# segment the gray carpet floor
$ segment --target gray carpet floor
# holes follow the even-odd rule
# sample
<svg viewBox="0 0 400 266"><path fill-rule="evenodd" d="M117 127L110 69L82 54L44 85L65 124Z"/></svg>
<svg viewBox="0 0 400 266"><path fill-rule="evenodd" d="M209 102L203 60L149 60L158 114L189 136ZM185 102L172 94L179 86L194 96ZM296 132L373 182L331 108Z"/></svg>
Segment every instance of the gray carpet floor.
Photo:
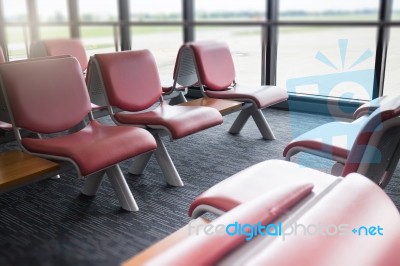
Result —
<svg viewBox="0 0 400 266"><path fill-rule="evenodd" d="M126 212L121 210L109 183L106 179L95 197L87 197L79 194L84 180L77 179L74 171L64 173L59 180L45 180L0 195L0 265L118 265L125 260L185 225L190 220L187 214L188 206L195 197L203 191L222 180L247 167L264 160L282 158L282 150L292 138L317 126L334 120L334 118L320 115L282 111L273 109L263 111L278 139L273 141L262 140L254 122L250 119L239 136L231 135L227 132L237 114L226 115L224 124L174 142L169 142L168 138L164 138L168 150L186 186L177 188L166 185L156 161L153 157L142 176L134 176L127 173L131 159L120 164L129 185L140 208L140 212ZM385 190L400 210L400 167L398 167L391 181ZM329 160L319 159L313 156L301 156L296 162L328 172L332 164ZM16 148L14 142L2 145L3 150ZM106 119L101 119L106 123L111 123Z"/></svg>

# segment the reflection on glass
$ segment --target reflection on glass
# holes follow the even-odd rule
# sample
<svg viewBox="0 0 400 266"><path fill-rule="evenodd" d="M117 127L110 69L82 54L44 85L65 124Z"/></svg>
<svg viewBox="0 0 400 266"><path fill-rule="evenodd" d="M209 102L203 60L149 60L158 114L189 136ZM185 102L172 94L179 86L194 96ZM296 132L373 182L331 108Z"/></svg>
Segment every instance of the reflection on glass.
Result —
<svg viewBox="0 0 400 266"><path fill-rule="evenodd" d="M213 40L226 42L231 50L235 66L236 74L236 81L240 84L261 84L261 31L259 27L196 27L195 32L196 40Z"/></svg>
<svg viewBox="0 0 400 266"><path fill-rule="evenodd" d="M118 17L117 0L82 0L78 1L79 7L80 16L80 20L88 22L101 21L118 21Z"/></svg>
<svg viewBox="0 0 400 266"><path fill-rule="evenodd" d="M305 28L285 28L280 30L279 35L279 41L277 65L277 85L282 86L287 88L288 92L298 94L318 95L332 97L367 100L371 99L372 95L375 54L375 48L376 28L334 28L309 27Z"/></svg>
<svg viewBox="0 0 400 266"><path fill-rule="evenodd" d="M177 53L182 43L182 36L181 27L167 26L160 26L156 27L148 26L131 26L132 42L132 50L147 49L154 55L158 68L158 70L164 84L171 83L172 86L172 77Z"/></svg>
<svg viewBox="0 0 400 266"><path fill-rule="evenodd" d="M220 0L216 1L210 0L195 0L195 20L230 20L261 21L265 20L266 6L266 0L254 0L250 1L236 0Z"/></svg>
<svg viewBox="0 0 400 266"><path fill-rule="evenodd" d="M171 0L167 1L163 0L130 0L130 16L132 21L182 21L182 0Z"/></svg>
<svg viewBox="0 0 400 266"><path fill-rule="evenodd" d="M98 53L111 52L115 51L114 31L117 28L111 27L107 27L95 26L89 27L81 27L81 38L83 42L88 56Z"/></svg>
<svg viewBox="0 0 400 266"><path fill-rule="evenodd" d="M327 20L338 21L343 20L347 21L356 20L368 20L376 21L378 18L379 0L351 0L353 1L343 0L330 1L324 0L304 0L300 1L296 0L284 0L279 3L280 12L279 15L279 20Z"/></svg>
<svg viewBox="0 0 400 266"><path fill-rule="evenodd" d="M400 95L400 80L399 76L400 70L400 49L399 51L400 43L400 28L392 28L390 34L390 40L389 44L386 65L386 69L384 86L383 95Z"/></svg>
<svg viewBox="0 0 400 266"><path fill-rule="evenodd" d="M64 22L68 21L67 5L67 1L65 0L36 0L39 20L42 22Z"/></svg>

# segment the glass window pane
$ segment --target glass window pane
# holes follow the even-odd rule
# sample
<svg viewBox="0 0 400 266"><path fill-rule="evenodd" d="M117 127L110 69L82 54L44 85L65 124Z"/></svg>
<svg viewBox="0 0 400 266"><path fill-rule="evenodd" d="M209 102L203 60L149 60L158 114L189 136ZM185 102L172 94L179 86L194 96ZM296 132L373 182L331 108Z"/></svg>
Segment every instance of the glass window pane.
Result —
<svg viewBox="0 0 400 266"><path fill-rule="evenodd" d="M28 20L27 17L27 13L26 0L3 0L3 7L5 11L6 12L3 12L6 22L25 22Z"/></svg>
<svg viewBox="0 0 400 266"><path fill-rule="evenodd" d="M281 0L279 8L280 8L279 19L282 20L330 20L334 21L347 20L345 21L354 20L377 20L378 18L379 0L351 0L353 1L343 0L330 1L324 0L304 0L300 1L296 0Z"/></svg>
<svg viewBox="0 0 400 266"><path fill-rule="evenodd" d="M392 17L393 20L400 20L400 0L393 0Z"/></svg>
<svg viewBox="0 0 400 266"><path fill-rule="evenodd" d="M65 38L69 38L70 34L69 33L69 27L67 26L41 26L39 29L40 38L42 39L46 39Z"/></svg>
<svg viewBox="0 0 400 266"><path fill-rule="evenodd" d="M88 22L97 21L118 21L118 15L117 0L83 0L79 1L78 0L79 6L80 20Z"/></svg>
<svg viewBox="0 0 400 266"><path fill-rule="evenodd" d="M41 22L64 22L68 21L67 5L67 1L65 0L36 0L37 4L38 17Z"/></svg>
<svg viewBox="0 0 400 266"><path fill-rule="evenodd" d="M166 85L168 81L172 86L172 79L176 56L182 43L182 27L166 26L161 27L145 26L131 26L132 42L132 50L149 49L155 58L158 68L159 74Z"/></svg>
<svg viewBox="0 0 400 266"><path fill-rule="evenodd" d="M384 87L383 95L400 95L400 80L399 76L400 70L400 49L399 51L400 43L400 28L395 27L391 29L390 34L390 38L386 63L386 69Z"/></svg>
<svg viewBox="0 0 400 266"><path fill-rule="evenodd" d="M88 56L98 53L111 52L115 51L114 29L117 30L113 27L101 26L85 26L81 28L81 39L84 44L86 51Z"/></svg>
<svg viewBox="0 0 400 266"><path fill-rule="evenodd" d="M161 0L130 0L130 16L132 21L182 21L182 0L167 0L169 1Z"/></svg>
<svg viewBox="0 0 400 266"><path fill-rule="evenodd" d="M250 1L236 0L220 0L216 1L210 0L195 0L195 20L232 20L261 21L265 20L266 6L266 0L254 0Z"/></svg>
<svg viewBox="0 0 400 266"><path fill-rule="evenodd" d="M6 33L8 44L8 50L10 61L18 59L23 59L27 58L27 41L26 39L28 35L28 29L25 27L16 26L14 27L9 26L11 27L6 27Z"/></svg>
<svg viewBox="0 0 400 266"><path fill-rule="evenodd" d="M233 57L236 73L236 82L240 84L261 84L261 31L260 27L195 27L195 32L196 40L214 40L226 42L229 46Z"/></svg>
<svg viewBox="0 0 400 266"><path fill-rule="evenodd" d="M319 27L289 28L285 27L280 29L279 36L279 41L277 65L277 85L286 87L289 93L325 96L352 99L369 100L372 96L375 54L376 28L327 28Z"/></svg>

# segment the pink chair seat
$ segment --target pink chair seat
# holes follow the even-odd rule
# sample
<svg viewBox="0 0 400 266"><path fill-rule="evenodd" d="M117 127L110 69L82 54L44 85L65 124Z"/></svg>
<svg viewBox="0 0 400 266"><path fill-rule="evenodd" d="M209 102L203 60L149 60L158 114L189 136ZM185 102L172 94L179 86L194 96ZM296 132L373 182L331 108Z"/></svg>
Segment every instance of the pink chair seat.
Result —
<svg viewBox="0 0 400 266"><path fill-rule="evenodd" d="M45 139L22 138L22 145L31 152L42 154L49 154L58 156L71 158L78 166L83 176L85 176L118 163L123 160L127 159L156 148L156 143L150 134L144 129L129 127L106 126L100 124L96 121L93 121L83 129L76 133L55 138ZM132 139L137 139L138 141L133 142Z"/></svg>
<svg viewBox="0 0 400 266"><path fill-rule="evenodd" d="M368 120L362 117L354 122L334 122L328 123L313 129L301 135L290 142L285 148L283 152L283 156L288 156L290 157L300 151L311 153L325 154L325 157L346 160L351 149L358 134L367 121Z"/></svg>
<svg viewBox="0 0 400 266"><path fill-rule="evenodd" d="M208 128L221 124L223 119L219 112L215 108L205 107L175 106L171 106L162 102L158 107L151 111L142 113L116 113L114 116L117 121L122 124L145 125L149 127L159 128L163 127L167 129L173 139L178 139Z"/></svg>
<svg viewBox="0 0 400 266"><path fill-rule="evenodd" d="M211 206L223 212L226 212L239 205L271 191L278 187L293 183L302 182L311 182L314 186L313 193L316 195L339 179L331 175L293 163L281 160L268 160L252 166L230 177L215 185L197 197L190 206L189 211L189 216L196 217L207 211L202 209L205 206Z"/></svg>
<svg viewBox="0 0 400 266"><path fill-rule="evenodd" d="M231 99L233 100L248 101L250 100L256 103L258 109L263 109L267 107L283 101L287 99L287 91L279 87L273 86L245 86L237 85L230 89L218 91L206 90L206 95L212 98L225 99Z"/></svg>

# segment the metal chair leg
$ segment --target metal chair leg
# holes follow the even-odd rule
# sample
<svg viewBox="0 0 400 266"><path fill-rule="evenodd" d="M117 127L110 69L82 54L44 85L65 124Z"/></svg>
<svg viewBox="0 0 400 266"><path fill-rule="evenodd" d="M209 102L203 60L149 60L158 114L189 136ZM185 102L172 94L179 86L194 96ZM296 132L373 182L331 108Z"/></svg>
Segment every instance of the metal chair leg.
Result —
<svg viewBox="0 0 400 266"><path fill-rule="evenodd" d="M94 196L97 192L98 188L99 188L102 181L104 177L105 173L104 169L103 171L98 172L90 175L86 177L85 183L83 188L82 189L81 193L88 196Z"/></svg>
<svg viewBox="0 0 400 266"><path fill-rule="evenodd" d="M135 157L133 163L132 163L128 172L135 175L141 175L145 169L153 153L153 151L151 151L137 156Z"/></svg>
<svg viewBox="0 0 400 266"><path fill-rule="evenodd" d="M229 133L234 134L239 134L245 124L251 115L252 113L252 108L248 108L241 110L241 111L229 130Z"/></svg>
<svg viewBox="0 0 400 266"><path fill-rule="evenodd" d="M106 171L107 175L114 190L118 198L120 204L123 209L129 211L138 211L139 209L133 196L123 175L123 174L118 165L116 165L109 167Z"/></svg>
<svg viewBox="0 0 400 266"><path fill-rule="evenodd" d="M272 140L276 139L272 131L261 110L259 109L252 111L252 114L251 114L263 138L267 140Z"/></svg>
<svg viewBox="0 0 400 266"><path fill-rule="evenodd" d="M160 136L156 133L154 136L156 140L157 144L157 148L154 152L155 155L158 163L161 169L168 184L174 186L183 186L183 183L169 155L167 150L162 141Z"/></svg>

